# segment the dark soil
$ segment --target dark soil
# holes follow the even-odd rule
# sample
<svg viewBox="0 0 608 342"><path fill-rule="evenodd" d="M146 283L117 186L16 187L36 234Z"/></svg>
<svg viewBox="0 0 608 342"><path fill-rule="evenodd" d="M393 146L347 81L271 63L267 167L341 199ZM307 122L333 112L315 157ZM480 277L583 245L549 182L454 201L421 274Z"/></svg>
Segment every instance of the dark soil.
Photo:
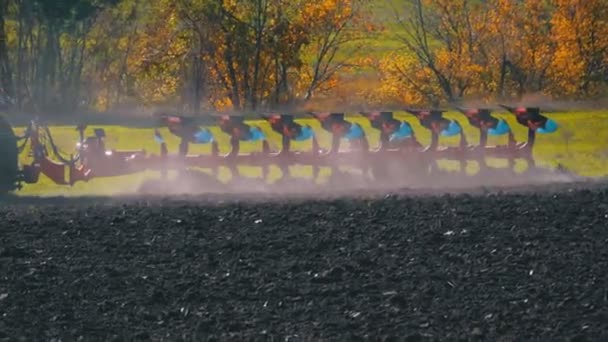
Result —
<svg viewBox="0 0 608 342"><path fill-rule="evenodd" d="M65 200L54 205L51 200L18 201L0 206L0 340L160 340L203 339L207 337L255 337L294 341L316 339L356 340L367 337L398 337L410 341L438 340L541 341L599 341L608 339L608 189L558 191L541 194L525 193L434 196L383 196L354 199L233 201L213 204L211 199L131 200L97 202L93 200Z"/></svg>

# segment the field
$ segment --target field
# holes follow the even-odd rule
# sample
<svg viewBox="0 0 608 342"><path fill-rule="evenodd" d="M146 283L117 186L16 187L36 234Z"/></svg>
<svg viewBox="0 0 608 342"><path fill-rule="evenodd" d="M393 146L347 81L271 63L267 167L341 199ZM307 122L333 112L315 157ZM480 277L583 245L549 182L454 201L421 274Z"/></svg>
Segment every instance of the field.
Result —
<svg viewBox="0 0 608 342"><path fill-rule="evenodd" d="M535 158L540 166L554 168L559 164L581 176L590 177L605 176L608 172L608 150L605 146L608 142L608 112L587 112L554 113L546 115L560 123L560 130L552 135L539 135L535 151ZM108 179L95 179L87 183L78 183L72 188L53 185L46 177L41 177L41 183L26 186L19 194L48 196L65 195L102 195L135 193L144 180L159 177L157 172L151 171L139 175L119 177ZM107 136L107 147L118 149L145 149L149 153L158 154L159 148L153 138L153 130L149 128L136 128L112 126L98 126L105 128ZM77 139L77 133L72 126L52 126L51 130L57 143L67 155L74 150ZM466 123L461 114L449 113L445 116L456 119L462 123L470 143L475 144L478 138L478 132ZM423 143L428 143L430 134L416 121L404 114L396 115L410 122ZM526 129L517 124L511 115L496 114L506 119L514 130L518 139L526 139ZM377 144L378 132L370 128L368 122L363 118L353 116L351 120L358 122L364 127L373 145ZM316 121L301 119L311 125L319 135L322 147L329 147L329 135L321 129ZM266 122L251 122L260 126L270 139L273 148L278 149L279 135L271 131ZM221 152L226 153L229 146L227 136L214 127L210 127L220 143ZM162 132L169 145L170 153L176 153L178 141L164 128ZM290 171L297 177L310 177L311 173L310 168L294 167ZM247 177L261 177L261 170L253 168L240 168ZM209 146L191 146L191 153L209 153ZM243 144L242 151L260 150L259 144ZM445 144L454 145L458 143L458 137L444 138ZM280 174L277 168L271 171L269 182L273 182ZM293 149L309 149L308 143L295 143ZM477 171L477 165L471 162L467 167L469 174ZM490 159L490 164L496 166L507 165L504 161ZM504 137L492 138L490 143L504 143ZM321 175L319 182L323 182L330 172L326 169ZM441 165L447 169L455 167L455 163L445 162ZM229 181L229 173L223 173L219 175L222 181ZM525 168L525 164L515 166L520 169ZM28 162L27 155L21 162ZM22 132L23 128L17 128L18 133Z"/></svg>
<svg viewBox="0 0 608 342"><path fill-rule="evenodd" d="M444 196L396 196L286 200L266 197L252 201L218 197L116 200L99 199L27 200L4 204L0 209L4 224L0 234L0 340L92 340L185 341L245 339L299 341L322 340L362 340L453 341L600 341L608 339L608 259L607 248L608 186L593 189L568 187L535 189L541 193L526 193Z"/></svg>
<svg viewBox="0 0 608 342"><path fill-rule="evenodd" d="M157 176L152 172L143 175L95 180L66 189L45 181L25 188L19 195L2 199L0 241L0 341L52 340L57 341L104 340L121 341L279 340L290 341L333 340L480 341L602 341L608 339L608 255L607 250L608 182L541 185L517 189L487 188L458 194L428 193L396 189L390 192L290 198L267 194L223 194L158 197L115 197L103 195L135 192L144 179ZM549 168L561 164L584 176L605 176L608 170L605 145L608 141L607 112L547 114L561 124L561 133L538 137L537 160ZM121 149L146 148L155 153L151 129L106 126L110 145ZM72 149L77 137L73 127L53 126L55 138L66 152ZM414 120L409 120L425 143L429 138ZM521 138L526 134L509 116L505 117ZM476 133L466 126L471 144L477 140ZM164 132L172 148L177 141ZM244 170L253 178L258 170ZM275 142L277 137L262 125ZM308 170L292 170L305 176Z"/></svg>

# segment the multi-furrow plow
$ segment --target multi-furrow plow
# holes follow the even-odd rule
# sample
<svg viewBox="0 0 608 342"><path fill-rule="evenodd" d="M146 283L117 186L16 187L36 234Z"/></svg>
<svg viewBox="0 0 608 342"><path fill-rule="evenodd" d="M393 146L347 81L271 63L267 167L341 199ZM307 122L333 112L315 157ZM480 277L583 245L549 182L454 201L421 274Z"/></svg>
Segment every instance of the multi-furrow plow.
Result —
<svg viewBox="0 0 608 342"><path fill-rule="evenodd" d="M536 133L554 133L558 127L556 122L541 114L539 108L517 108L502 106L515 116L517 123L527 128L527 140L519 143L506 121L493 116L490 109L458 109L472 126L479 130L479 143L470 144L459 121L446 118L441 110L405 110L431 134L430 144L426 146L420 142L411 125L405 120L398 120L392 111L359 112L380 135L378 146L372 146L367 133L360 124L345 117L344 113L314 112L305 115L317 121L324 132L316 131L295 115L273 114L261 115L272 131L280 136L280 148L273 150L267 133L241 116L222 115L217 118L217 127L229 138L230 150L222 155L217 138L209 128L201 127L194 118L171 115L160 116L158 128L165 127L180 140L178 153L170 155L166 140L156 128L153 137L160 146L159 154L149 154L144 150L119 151L105 146L105 130L95 128L93 136L85 137L86 126L78 126L79 137L76 150L69 157L59 151L48 127L32 121L21 136L17 136L6 120L0 120L0 152L4 153L0 166L0 192L8 192L19 188L24 184L38 183L40 173L59 185L69 185L98 178L126 175L151 170L160 171L160 181L166 180L169 171L180 171L206 169L217 175L221 167L228 169L235 180L241 178L238 167L243 166L260 167L265 181L271 166L278 167L282 174L279 183L290 180L289 167L298 165L313 167L312 179L316 181L320 168L329 168L334 181L344 179L341 170L345 167L358 170L362 181L397 185L402 179L435 180L445 172L436 165L441 159L459 162L462 173L467 162L477 161L481 173L494 171L486 163L486 158L499 158L508 160L507 171L512 172L515 160L527 161L529 170L537 170L533 156ZM191 154L189 147L193 144L211 146L208 154ZM505 145L488 146L488 136L505 136ZM258 143L258 152L244 153L241 148L241 143ZM442 146L440 137L456 137L460 140L456 146ZM29 152L32 162L20 167L19 154ZM319 138L323 133L332 136L328 147L322 148ZM308 150L300 151L291 149L294 142L310 144ZM348 149L341 146L344 140L349 143Z"/></svg>

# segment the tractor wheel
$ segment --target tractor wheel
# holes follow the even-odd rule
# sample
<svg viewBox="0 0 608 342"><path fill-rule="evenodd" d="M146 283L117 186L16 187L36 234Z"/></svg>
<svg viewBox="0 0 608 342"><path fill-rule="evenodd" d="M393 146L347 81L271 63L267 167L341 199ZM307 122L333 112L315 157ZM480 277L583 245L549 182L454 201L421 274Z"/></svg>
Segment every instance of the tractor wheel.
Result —
<svg viewBox="0 0 608 342"><path fill-rule="evenodd" d="M17 183L19 171L18 158L17 139L10 124L4 117L0 116L0 195L13 191L17 188Z"/></svg>

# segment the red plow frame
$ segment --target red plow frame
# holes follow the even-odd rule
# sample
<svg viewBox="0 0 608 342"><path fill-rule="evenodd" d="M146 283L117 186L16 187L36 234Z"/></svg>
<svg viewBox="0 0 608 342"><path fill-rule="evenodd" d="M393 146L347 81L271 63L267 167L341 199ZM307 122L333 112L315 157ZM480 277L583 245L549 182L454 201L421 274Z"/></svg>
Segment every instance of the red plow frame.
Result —
<svg viewBox="0 0 608 342"><path fill-rule="evenodd" d="M221 167L226 167L238 178L238 166L262 167L264 179L271 165L279 166L285 180L289 174L289 165L313 166L313 178L317 178L320 167L328 167L339 177L338 167L348 166L360 169L366 181L393 181L388 165L397 165L404 176L412 173L424 177L435 177L440 172L435 163L439 160L450 160L460 162L461 172L468 161L478 161L481 173L492 170L485 162L485 157L508 159L511 170L516 159L525 160L532 171L536 169L533 153L537 133L553 133L557 128L557 124L540 113L539 108L517 108L502 106L516 116L517 122L528 129L527 141L519 143L506 122L493 116L490 109L459 109L470 125L480 130L480 139L477 145L470 145L459 121L445 118L442 110L405 110L432 134L428 147L421 144L410 124L405 120L397 120L392 112L360 112L380 134L379 146L372 149L366 133L360 125L346 119L344 113L306 113L319 122L323 130L331 135L331 146L327 151L321 148L315 131L309 126L297 122L294 115L276 114L261 115L273 131L282 137L280 150L272 152L269 142L261 128L246 123L244 117L223 115L216 120L222 132L229 136L231 151L221 155L217 141L209 129L199 127L195 119L172 115L160 116L160 127L167 127L171 133L180 138L179 153L169 154L167 144L157 128L154 138L160 145L160 154L147 154L145 150L120 151L106 148L104 129L95 129L95 136L85 137L86 126L77 126L80 135L76 153L67 158L60 153L48 128L32 121L21 140L29 141L33 162L23 167L20 182L37 183L41 172L58 185L71 185L96 178L120 176L151 170L160 171L164 180L168 171L201 168L217 171ZM210 154L189 154L189 144L210 144ZM261 144L261 152L242 153L240 144L244 142L252 142ZM505 145L488 146L488 135L500 135L508 137ZM440 136L459 136L459 146L441 146ZM310 151L293 151L290 144L294 141L310 141ZM349 149L341 149L343 140L349 141Z"/></svg>

